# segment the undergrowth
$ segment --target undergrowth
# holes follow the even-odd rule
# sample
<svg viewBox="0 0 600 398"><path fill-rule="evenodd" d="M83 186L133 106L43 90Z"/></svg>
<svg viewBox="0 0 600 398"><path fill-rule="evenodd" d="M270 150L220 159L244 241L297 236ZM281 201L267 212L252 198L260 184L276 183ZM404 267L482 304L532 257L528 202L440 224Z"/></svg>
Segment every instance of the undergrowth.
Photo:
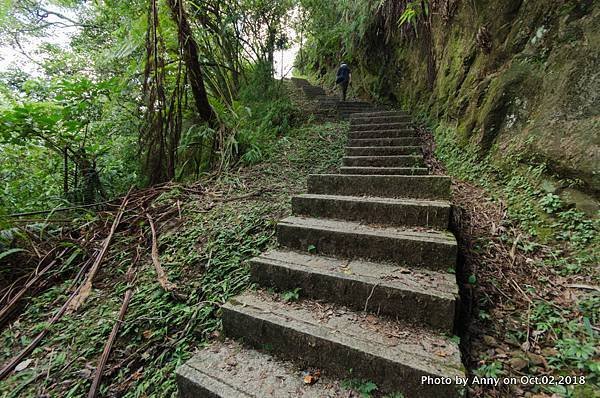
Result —
<svg viewBox="0 0 600 398"><path fill-rule="evenodd" d="M476 219L474 212L486 212L491 209L492 216L483 214L485 225L466 225L462 227L480 228L479 236L467 231L458 231L459 237L466 244L467 272L476 275L474 320L470 332L474 334L471 352L471 371L478 376L497 377L517 375L577 376L577 383L502 386L497 390L486 392L476 388L474 396L520 396L525 392L556 394L563 397L590 397L600 395L600 334L600 292L598 288L600 255L600 215L593 218L563 202L559 196L546 189L544 176L548 174L547 165L529 159L524 151L513 148L502 151L502 157L490 155L482 158L473 146L460 146L455 139L455 133L451 128L439 127L435 131L436 155L456 181L458 190L472 189L473 195L482 195L481 199L460 194L456 204ZM474 184L481 188L470 188L459 180ZM479 202L472 210L468 209L474 201Z"/></svg>
<svg viewBox="0 0 600 398"><path fill-rule="evenodd" d="M220 328L219 307L230 297L248 286L248 272L243 263L272 245L276 221L290 212L289 201L291 194L304 190L307 172L326 172L338 165L344 145L343 123L298 127L277 140L274 149L264 155L264 162L227 173L218 178L198 182L210 195L182 194L188 190L185 185L176 185L156 199L157 203L180 206L180 216L167 220L159 228L160 259L170 281L178 286L178 297L165 292L156 281L156 275L148 254L144 253L136 275L134 294L105 371L100 392L101 396L146 397L176 396L175 368L184 362ZM87 394L98 359L116 318L124 292L128 287L125 275L135 253L121 252L115 248L95 281L91 297L76 313L68 315L52 327L49 336L10 377L0 383L0 395L5 397L28 396L50 396L73 397ZM65 299L70 280L64 280L31 299L20 315L10 322L0 336L0 362L5 363L27 344Z"/></svg>

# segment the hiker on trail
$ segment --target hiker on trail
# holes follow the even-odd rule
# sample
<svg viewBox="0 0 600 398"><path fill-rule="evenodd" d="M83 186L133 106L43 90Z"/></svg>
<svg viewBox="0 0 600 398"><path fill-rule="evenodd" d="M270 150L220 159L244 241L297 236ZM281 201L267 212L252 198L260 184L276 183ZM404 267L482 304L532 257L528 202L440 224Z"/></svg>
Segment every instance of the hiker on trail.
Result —
<svg viewBox="0 0 600 398"><path fill-rule="evenodd" d="M346 101L347 92L348 86L351 81L351 71L346 63L342 63L339 68L337 72L336 79L336 84L341 84L342 94L342 101Z"/></svg>

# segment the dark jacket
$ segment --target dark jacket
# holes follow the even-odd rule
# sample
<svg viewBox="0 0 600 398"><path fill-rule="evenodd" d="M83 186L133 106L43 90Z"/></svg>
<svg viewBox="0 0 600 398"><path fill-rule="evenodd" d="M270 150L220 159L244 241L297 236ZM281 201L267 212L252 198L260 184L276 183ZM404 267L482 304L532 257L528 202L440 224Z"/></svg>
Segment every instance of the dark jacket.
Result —
<svg viewBox="0 0 600 398"><path fill-rule="evenodd" d="M336 76L336 82L337 84L344 83L348 82L350 77L351 70L350 69L346 64L342 64L338 70Z"/></svg>

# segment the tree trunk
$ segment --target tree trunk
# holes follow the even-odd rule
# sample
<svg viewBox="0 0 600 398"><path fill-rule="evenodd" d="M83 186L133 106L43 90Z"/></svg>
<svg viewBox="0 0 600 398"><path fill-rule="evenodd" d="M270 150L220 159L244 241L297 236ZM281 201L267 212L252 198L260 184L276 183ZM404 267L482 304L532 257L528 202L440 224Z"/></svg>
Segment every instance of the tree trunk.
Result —
<svg viewBox="0 0 600 398"><path fill-rule="evenodd" d="M183 7L182 0L167 0L173 18L178 27L178 37L179 43L188 72L188 76L198 112L202 120L207 122L213 124L215 120L215 114L209 102L198 57L198 46L192 34L191 28L188 21L187 14Z"/></svg>

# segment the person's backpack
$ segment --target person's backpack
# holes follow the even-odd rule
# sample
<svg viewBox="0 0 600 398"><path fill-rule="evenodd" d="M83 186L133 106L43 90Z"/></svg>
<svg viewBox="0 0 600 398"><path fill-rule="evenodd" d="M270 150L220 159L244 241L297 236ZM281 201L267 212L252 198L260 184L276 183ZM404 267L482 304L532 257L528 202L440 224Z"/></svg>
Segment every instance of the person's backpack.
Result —
<svg viewBox="0 0 600 398"><path fill-rule="evenodd" d="M344 64L338 69L336 79L336 84L339 84L345 81L349 78L350 69Z"/></svg>

